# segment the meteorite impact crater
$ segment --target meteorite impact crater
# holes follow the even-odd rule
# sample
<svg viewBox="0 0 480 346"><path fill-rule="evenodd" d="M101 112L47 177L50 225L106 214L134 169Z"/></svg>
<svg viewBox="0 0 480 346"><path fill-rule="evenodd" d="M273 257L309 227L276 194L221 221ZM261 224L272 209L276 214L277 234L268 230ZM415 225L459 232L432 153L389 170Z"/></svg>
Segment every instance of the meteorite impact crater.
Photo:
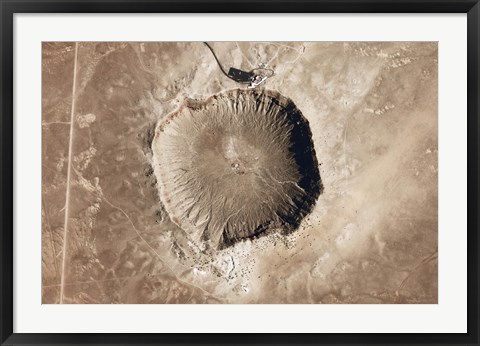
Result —
<svg viewBox="0 0 480 346"><path fill-rule="evenodd" d="M273 231L288 233L298 228L303 217L311 211L322 190L322 185L309 124L292 101L276 92L263 90L230 90L201 101L186 100L181 107L158 124L152 144L154 171L156 175L161 199L172 221L189 234L194 241L204 242L214 248L221 249L234 244L240 240Z"/></svg>

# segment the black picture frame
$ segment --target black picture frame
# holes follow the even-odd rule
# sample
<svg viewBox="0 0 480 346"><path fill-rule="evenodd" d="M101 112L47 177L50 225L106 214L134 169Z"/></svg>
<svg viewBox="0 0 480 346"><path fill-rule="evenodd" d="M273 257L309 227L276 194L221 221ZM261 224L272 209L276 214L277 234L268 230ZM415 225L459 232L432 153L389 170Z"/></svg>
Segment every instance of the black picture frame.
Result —
<svg viewBox="0 0 480 346"><path fill-rule="evenodd" d="M1 290L0 345L127 345L220 344L252 345L257 344L359 344L422 344L479 345L479 255L478 219L479 173L479 120L480 88L479 51L480 47L479 30L480 5L478 0L300 0L202 0L198 1L188 0L124 0L76 1L54 0L24 1L0 0L1 24L1 88L1 115L0 119L1 139L0 174L1 178L0 239L1 246L0 261ZM13 18L15 13L467 13L468 71L468 109L468 247L468 332L463 334L319 334L106 334L30 334L13 332L13 234L15 226L13 222L13 183L15 178L13 168L13 128L14 124L13 93Z"/></svg>

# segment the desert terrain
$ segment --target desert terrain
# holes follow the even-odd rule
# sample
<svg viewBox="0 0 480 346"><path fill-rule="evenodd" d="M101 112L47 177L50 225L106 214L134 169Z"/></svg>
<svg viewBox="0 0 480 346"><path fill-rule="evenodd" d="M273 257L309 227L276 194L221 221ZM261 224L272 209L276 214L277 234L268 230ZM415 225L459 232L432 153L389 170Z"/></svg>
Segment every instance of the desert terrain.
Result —
<svg viewBox="0 0 480 346"><path fill-rule="evenodd" d="M185 148L166 156L157 141L160 125L188 102L202 102L215 95L248 89L223 75L210 50L201 42L43 42L42 53L42 300L43 304L180 303L280 304L437 303L438 173L437 43L426 42L209 42L225 68L233 67L247 71L263 66L273 69L275 74L253 90L291 100L308 123L315 164L322 185L293 229L284 232L279 222L267 232L256 232L248 218L268 219L255 207L247 208L245 223L229 216L232 210L256 200L252 191L236 197L223 217L230 227L228 246L204 245L208 239L189 230L178 216L191 217L178 206L188 195L169 209L161 195L163 177L159 164L179 157L191 164ZM235 179L245 179L259 156L249 145L268 145L269 168L277 161L291 168L291 162L274 152L276 137L261 137L255 132L248 141L227 139L225 147L244 154L242 162L233 161L224 173ZM309 199L294 183L263 203L273 210L280 210L276 203L281 198ZM289 181L301 181L297 171L288 172ZM199 177L197 196L208 185ZM204 164L202 174L219 174ZM223 186L226 192L236 187L228 180ZM196 221L208 212L197 211ZM175 193L175 184L164 187ZM211 143L223 143L221 139L211 138ZM220 233L215 233L216 245L220 242ZM221 209L222 202L209 204ZM265 188L264 195L276 189ZM194 205L193 198L184 208Z"/></svg>

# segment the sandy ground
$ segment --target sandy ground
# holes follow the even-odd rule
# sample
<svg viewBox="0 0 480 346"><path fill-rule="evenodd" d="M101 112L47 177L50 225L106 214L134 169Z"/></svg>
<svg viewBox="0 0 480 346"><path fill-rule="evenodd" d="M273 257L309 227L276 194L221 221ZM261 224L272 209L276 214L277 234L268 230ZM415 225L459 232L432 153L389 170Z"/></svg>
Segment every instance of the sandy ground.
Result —
<svg viewBox="0 0 480 346"><path fill-rule="evenodd" d="M266 63L276 74L260 87L279 92L292 100L309 122L324 189L311 212L296 231L287 236L276 233L243 241L224 250L205 251L171 220L159 198L150 144L157 124L177 109L186 98L204 99L218 92L243 87L222 75L211 53L202 43L44 43L42 58L42 132L42 273L42 303L437 303L437 216L438 182L437 43L406 42L386 43L299 42L291 43L211 43L226 69L232 66L247 71Z"/></svg>

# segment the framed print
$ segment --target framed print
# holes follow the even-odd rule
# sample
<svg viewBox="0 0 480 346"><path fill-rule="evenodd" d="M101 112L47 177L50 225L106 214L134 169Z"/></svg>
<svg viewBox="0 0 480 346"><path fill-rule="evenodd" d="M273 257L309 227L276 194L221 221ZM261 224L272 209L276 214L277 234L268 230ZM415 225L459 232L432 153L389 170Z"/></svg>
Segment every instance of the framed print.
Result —
<svg viewBox="0 0 480 346"><path fill-rule="evenodd" d="M2 1L2 72L1 345L46 344L159 344L478 344L478 92L478 1L343 1L316 1L305 2L99 1Z"/></svg>

